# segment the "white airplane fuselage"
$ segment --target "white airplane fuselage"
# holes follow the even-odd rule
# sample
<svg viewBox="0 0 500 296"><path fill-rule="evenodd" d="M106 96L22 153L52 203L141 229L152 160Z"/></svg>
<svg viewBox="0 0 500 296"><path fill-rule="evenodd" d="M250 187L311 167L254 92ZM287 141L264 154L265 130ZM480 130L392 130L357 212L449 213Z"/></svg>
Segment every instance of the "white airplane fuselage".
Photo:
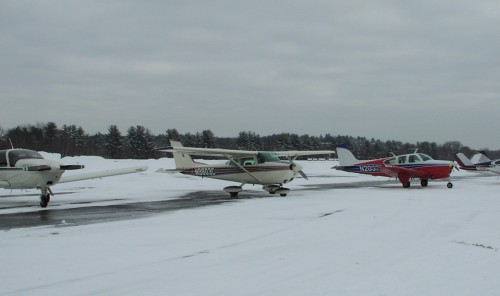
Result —
<svg viewBox="0 0 500 296"><path fill-rule="evenodd" d="M196 167L183 170L180 172L187 175L189 175L237 182L244 184L259 184L263 185L282 184L292 181L296 176L301 168L298 164L292 171L290 162L268 162L256 165L236 166L229 166L226 164L212 165L206 164Z"/></svg>
<svg viewBox="0 0 500 296"><path fill-rule="evenodd" d="M41 188L50 186L58 182L65 171L60 169L60 164L54 161L43 159L23 159L18 161L11 170L7 168L0 171L0 179L1 183L0 187L8 189L18 189ZM38 166L46 166L47 170L33 171L28 171L27 167L35 167Z"/></svg>

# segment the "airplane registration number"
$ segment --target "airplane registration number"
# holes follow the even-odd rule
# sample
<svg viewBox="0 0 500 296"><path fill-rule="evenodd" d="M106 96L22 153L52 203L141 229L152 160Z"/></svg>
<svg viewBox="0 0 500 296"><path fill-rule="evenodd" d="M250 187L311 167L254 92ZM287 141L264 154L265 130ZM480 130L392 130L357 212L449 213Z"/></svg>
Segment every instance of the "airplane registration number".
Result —
<svg viewBox="0 0 500 296"><path fill-rule="evenodd" d="M198 176L214 176L215 174L215 169L211 167L202 167L200 168L195 168L194 170L194 174Z"/></svg>
<svg viewBox="0 0 500 296"><path fill-rule="evenodd" d="M363 172L378 172L380 171L379 166L380 165L362 165L364 166L360 166L360 171Z"/></svg>

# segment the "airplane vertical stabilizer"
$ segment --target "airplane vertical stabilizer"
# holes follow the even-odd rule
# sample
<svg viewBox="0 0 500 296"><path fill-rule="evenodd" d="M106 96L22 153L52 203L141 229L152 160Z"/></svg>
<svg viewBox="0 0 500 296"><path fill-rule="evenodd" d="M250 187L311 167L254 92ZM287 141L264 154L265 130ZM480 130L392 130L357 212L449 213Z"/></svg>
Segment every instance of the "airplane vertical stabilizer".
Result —
<svg viewBox="0 0 500 296"><path fill-rule="evenodd" d="M455 159L462 168L475 168L473 162L462 153L458 153L455 155Z"/></svg>
<svg viewBox="0 0 500 296"><path fill-rule="evenodd" d="M492 161L487 156L481 153L477 153L471 158L471 162L474 164L486 163Z"/></svg>
<svg viewBox="0 0 500 296"><path fill-rule="evenodd" d="M339 165L342 166L351 166L360 162L353 154L348 148L347 145L337 145L336 149L337 151L337 156L339 160Z"/></svg>
<svg viewBox="0 0 500 296"><path fill-rule="evenodd" d="M180 142L176 141L170 140L171 147L174 148L173 153L172 151L176 166L176 169L182 170L183 169L188 169L190 168L204 166L204 164L198 163L194 161L190 155L184 152L174 150L177 148L182 148L183 146Z"/></svg>

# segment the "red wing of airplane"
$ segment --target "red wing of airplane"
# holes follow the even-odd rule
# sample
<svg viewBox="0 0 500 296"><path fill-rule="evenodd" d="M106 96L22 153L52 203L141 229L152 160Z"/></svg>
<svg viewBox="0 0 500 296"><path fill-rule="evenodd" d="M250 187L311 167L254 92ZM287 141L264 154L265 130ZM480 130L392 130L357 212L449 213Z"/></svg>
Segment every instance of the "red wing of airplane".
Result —
<svg viewBox="0 0 500 296"><path fill-rule="evenodd" d="M406 176L410 178L420 177L425 175L425 173L421 171L402 167L398 166L386 165L380 167L380 171L392 177L398 177L398 179L401 175Z"/></svg>
<svg viewBox="0 0 500 296"><path fill-rule="evenodd" d="M418 170L407 168L406 168L399 166L387 165L383 165L380 167L380 171L392 177L397 178L398 178L403 185L405 187L409 187L409 180L413 178L420 177L422 177L426 175L426 173Z"/></svg>

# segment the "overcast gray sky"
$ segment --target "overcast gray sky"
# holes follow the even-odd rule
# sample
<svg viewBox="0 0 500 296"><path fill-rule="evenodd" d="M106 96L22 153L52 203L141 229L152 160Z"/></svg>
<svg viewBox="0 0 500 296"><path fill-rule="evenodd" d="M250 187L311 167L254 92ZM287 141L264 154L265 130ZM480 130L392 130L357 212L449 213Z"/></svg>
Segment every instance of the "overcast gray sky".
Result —
<svg viewBox="0 0 500 296"><path fill-rule="evenodd" d="M183 133L210 129L218 136L237 136L240 131L253 131L263 136L283 132L316 135L331 133L415 142L428 140L440 143L455 140L474 148L500 149L500 4L499 0L349 1L326 0L322 1L233 1L90 1L0 1L0 127L7 129L23 124L54 122L82 126L88 133L105 132L111 124L116 124L124 134L131 125L142 125L157 134L174 127Z"/></svg>

